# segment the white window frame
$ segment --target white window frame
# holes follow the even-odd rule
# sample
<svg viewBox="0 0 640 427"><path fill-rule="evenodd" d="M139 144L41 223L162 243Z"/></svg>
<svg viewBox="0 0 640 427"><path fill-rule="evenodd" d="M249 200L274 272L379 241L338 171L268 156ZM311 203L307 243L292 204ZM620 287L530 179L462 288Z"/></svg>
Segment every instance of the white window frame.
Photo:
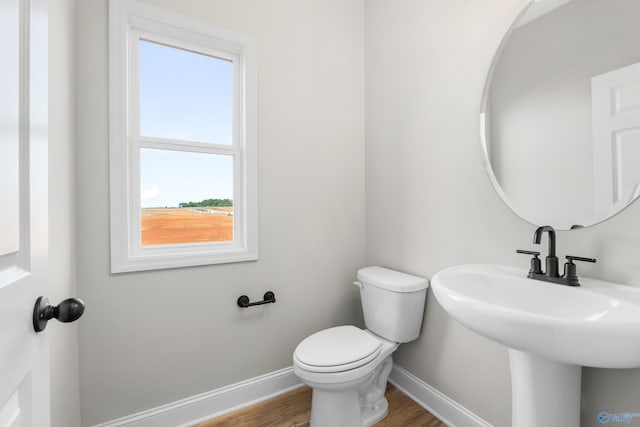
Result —
<svg viewBox="0 0 640 427"><path fill-rule="evenodd" d="M110 0L109 44L110 116L110 192L111 226L111 272L116 273L258 260L257 157L257 105L256 44L253 38L221 29L132 0ZM140 188L140 152L142 148L164 149L234 156L234 241L155 245L141 245ZM234 111L233 136L231 145L215 144L164 138L141 137L139 129L139 43L141 39L233 61L233 105Z"/></svg>

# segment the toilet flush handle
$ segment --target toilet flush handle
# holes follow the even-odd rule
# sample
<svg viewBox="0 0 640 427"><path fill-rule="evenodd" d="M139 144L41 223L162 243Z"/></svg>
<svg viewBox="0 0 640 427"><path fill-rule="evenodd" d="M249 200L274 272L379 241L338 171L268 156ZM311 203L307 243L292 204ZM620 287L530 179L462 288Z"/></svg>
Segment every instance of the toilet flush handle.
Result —
<svg viewBox="0 0 640 427"><path fill-rule="evenodd" d="M357 287L361 289L363 288L363 284L362 283L358 281L354 281L353 284L357 286Z"/></svg>

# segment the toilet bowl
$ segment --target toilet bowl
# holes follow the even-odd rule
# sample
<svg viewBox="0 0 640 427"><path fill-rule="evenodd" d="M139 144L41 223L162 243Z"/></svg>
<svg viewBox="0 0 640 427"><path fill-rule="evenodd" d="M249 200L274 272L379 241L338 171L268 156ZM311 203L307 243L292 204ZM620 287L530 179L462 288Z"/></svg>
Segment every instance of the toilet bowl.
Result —
<svg viewBox="0 0 640 427"><path fill-rule="evenodd" d="M294 353L294 372L302 381L313 389L311 421L312 426L356 427L371 426L386 416L388 405L384 396L387 380L392 367L391 354L397 349L398 344L377 336L369 331L350 326L340 326L321 331L308 337L299 344Z"/></svg>
<svg viewBox="0 0 640 427"><path fill-rule="evenodd" d="M302 381L313 389L310 427L368 427L384 418L388 411L388 404L384 396L387 380L393 365L392 354L398 347L399 343L411 341L419 335L428 283L425 279L380 267L368 267L358 271L358 281L354 283L360 288L365 324L369 328L364 330L350 325L334 327L317 332L304 339L295 349L293 357L294 372Z"/></svg>

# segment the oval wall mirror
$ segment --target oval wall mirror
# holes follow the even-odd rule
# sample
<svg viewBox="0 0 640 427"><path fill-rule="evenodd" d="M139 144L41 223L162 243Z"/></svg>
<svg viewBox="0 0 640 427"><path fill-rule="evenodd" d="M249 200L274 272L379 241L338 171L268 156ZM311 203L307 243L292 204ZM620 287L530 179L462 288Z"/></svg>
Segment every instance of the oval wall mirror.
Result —
<svg viewBox="0 0 640 427"><path fill-rule="evenodd" d="M568 229L592 225L610 217L626 207L640 195L640 30L640 0L540 0L529 3L513 24L501 44L492 64L485 86L481 110L481 140L489 175L497 191L509 207L521 217L535 225L551 225L558 229Z"/></svg>

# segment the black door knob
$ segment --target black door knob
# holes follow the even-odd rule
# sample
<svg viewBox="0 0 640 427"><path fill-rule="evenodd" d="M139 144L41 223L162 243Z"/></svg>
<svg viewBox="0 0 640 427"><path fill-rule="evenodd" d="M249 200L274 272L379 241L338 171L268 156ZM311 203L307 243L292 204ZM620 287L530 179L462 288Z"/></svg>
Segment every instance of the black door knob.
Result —
<svg viewBox="0 0 640 427"><path fill-rule="evenodd" d="M83 315L85 308L84 302L76 298L69 298L63 301L57 306L50 305L48 300L46 297L40 296L35 303L33 314L33 324L35 332L40 332L44 330L49 320L53 318L66 323L75 321Z"/></svg>

